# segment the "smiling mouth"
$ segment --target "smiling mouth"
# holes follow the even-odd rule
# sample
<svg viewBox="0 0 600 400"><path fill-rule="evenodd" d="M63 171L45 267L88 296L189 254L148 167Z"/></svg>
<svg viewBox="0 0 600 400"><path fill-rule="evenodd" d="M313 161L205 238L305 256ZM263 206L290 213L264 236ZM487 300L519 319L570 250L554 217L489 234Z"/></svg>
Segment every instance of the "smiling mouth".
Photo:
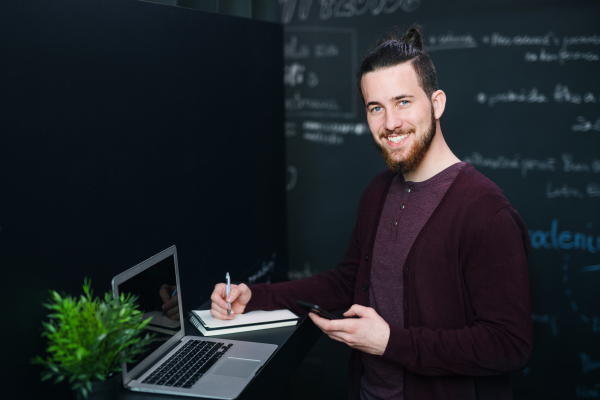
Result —
<svg viewBox="0 0 600 400"><path fill-rule="evenodd" d="M408 138L409 133L406 133L406 134L395 136L387 136L386 139L391 142L394 143L398 143L405 139L407 136Z"/></svg>

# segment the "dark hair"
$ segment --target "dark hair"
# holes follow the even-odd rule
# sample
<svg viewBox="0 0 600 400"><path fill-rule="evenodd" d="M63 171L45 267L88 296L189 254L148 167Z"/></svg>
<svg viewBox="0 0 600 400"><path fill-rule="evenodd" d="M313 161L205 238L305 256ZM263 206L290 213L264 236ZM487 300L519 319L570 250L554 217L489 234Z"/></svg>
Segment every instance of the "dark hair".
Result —
<svg viewBox="0 0 600 400"><path fill-rule="evenodd" d="M365 57L356 75L356 81L359 92L363 97L361 83L362 77L367 73L401 64L407 62L411 63L419 79L419 85L424 91L428 98L438 89L435 68L431 59L425 51L420 31L418 25L413 25L399 40L393 33L389 33L387 38L379 42L377 46Z"/></svg>

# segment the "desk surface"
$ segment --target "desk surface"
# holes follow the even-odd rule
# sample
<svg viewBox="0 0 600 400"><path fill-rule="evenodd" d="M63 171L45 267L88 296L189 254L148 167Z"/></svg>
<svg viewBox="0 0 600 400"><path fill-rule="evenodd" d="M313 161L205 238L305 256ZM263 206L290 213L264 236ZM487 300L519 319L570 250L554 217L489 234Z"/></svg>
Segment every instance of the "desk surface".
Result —
<svg viewBox="0 0 600 400"><path fill-rule="evenodd" d="M274 344L278 346L277 350L259 373L238 398L240 400L273 398L281 392L296 369L314 345L322 333L307 316L302 316L296 326L277 328L218 336L226 339ZM129 391L120 386L118 396L120 400L167 399L186 398L181 396L154 394ZM186 336L202 336L186 318L185 325ZM209 307L202 307L201 310Z"/></svg>

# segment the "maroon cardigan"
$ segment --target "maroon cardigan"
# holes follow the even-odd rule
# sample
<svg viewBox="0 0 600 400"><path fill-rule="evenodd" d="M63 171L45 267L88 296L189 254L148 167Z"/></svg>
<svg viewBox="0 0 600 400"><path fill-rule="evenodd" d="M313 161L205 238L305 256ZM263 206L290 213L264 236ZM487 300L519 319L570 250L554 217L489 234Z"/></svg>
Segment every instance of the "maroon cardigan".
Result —
<svg viewBox="0 0 600 400"><path fill-rule="evenodd" d="M404 326L391 326L390 338L385 353L381 356L404 365L404 400L479 399L513 399L509 372L524 369L532 350L532 326L526 258L530 248L529 236L525 224L498 187L468 164L458 175L417 237L402 268L404 276ZM376 176L364 193L359 204L357 221L344 260L333 270L301 280L271 285L264 284L252 286L252 298L246 310L288 308L300 315L305 312L294 304L296 299L312 302L331 310L346 308L354 304L368 306L372 252L378 223L393 176L389 170ZM357 399L362 371L361 352L354 350L350 362L350 399Z"/></svg>

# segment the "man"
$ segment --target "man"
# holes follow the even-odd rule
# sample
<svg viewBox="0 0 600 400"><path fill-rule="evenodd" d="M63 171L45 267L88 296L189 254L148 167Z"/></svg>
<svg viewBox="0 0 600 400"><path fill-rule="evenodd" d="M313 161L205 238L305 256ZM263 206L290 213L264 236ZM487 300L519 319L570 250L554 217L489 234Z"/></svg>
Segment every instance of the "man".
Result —
<svg viewBox="0 0 600 400"><path fill-rule="evenodd" d="M350 364L350 398L373 399L511 399L512 391L509 372L524 369L531 352L532 331L526 258L530 245L526 226L498 188L470 165L459 160L445 142L439 123L447 101L444 92L438 90L433 63L424 51L419 31L413 27L400 39L387 39L365 58L357 75L373 139L389 168L375 177L361 198L356 225L345 258L334 270L301 280L273 285L235 286L226 300L232 303L232 314L258 309L288 308L302 312L293 302L297 299L312 302L331 310L352 307L343 315L360 317L330 321L310 313L312 321L333 339L346 343L354 349ZM228 318L224 284L218 284L212 296L212 314L217 318Z"/></svg>

